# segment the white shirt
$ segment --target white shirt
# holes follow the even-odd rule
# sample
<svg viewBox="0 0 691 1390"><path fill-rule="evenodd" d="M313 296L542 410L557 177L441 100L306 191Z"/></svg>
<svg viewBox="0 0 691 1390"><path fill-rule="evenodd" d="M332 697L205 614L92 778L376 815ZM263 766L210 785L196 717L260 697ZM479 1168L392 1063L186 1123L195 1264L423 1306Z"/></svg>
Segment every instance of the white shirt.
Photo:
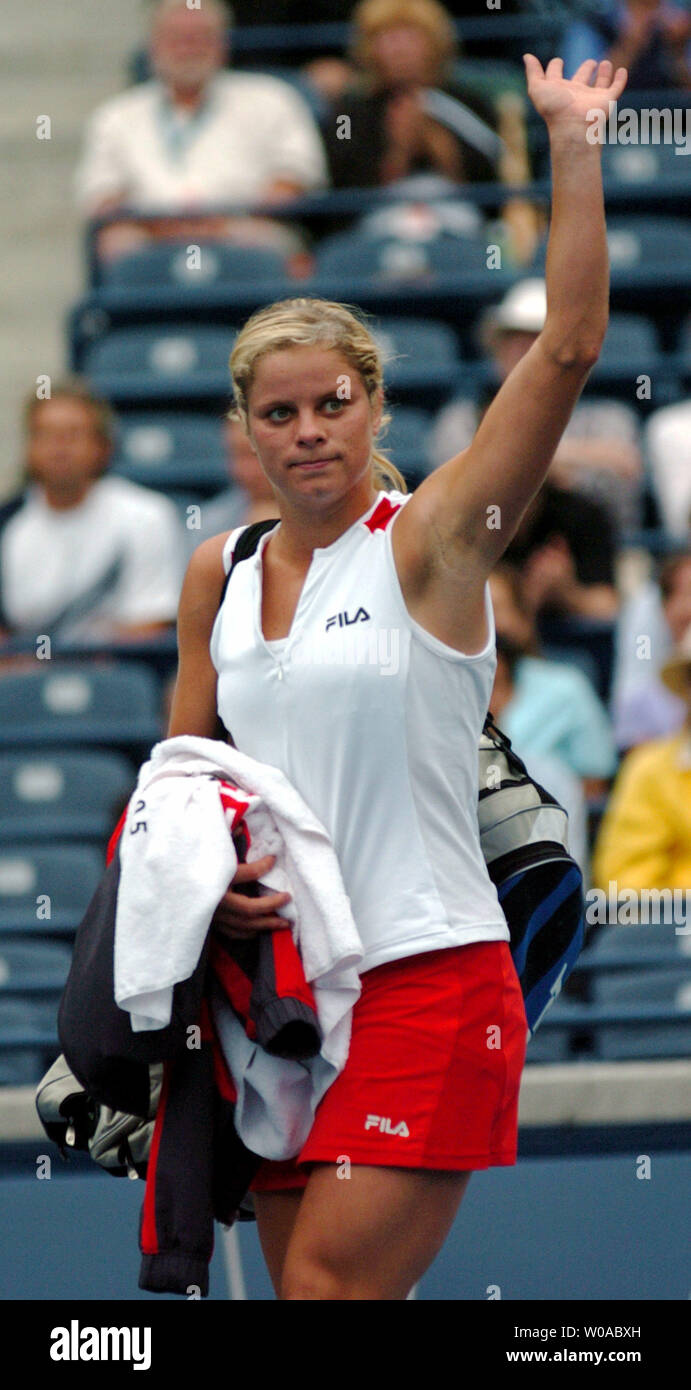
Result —
<svg viewBox="0 0 691 1390"><path fill-rule="evenodd" d="M163 622L175 620L185 555L183 531L171 500L116 476L99 478L80 505L60 511L48 506L39 487L30 488L26 502L4 527L0 557L0 580L5 613L12 628L42 631L69 605L75 604L96 585L105 588L82 614L76 610L64 635L72 637L98 636L99 624Z"/></svg>
<svg viewBox="0 0 691 1390"><path fill-rule="evenodd" d="M76 180L78 202L87 216L103 199L118 196L136 209L186 209L257 200L268 182L279 176L292 179L308 188L324 184L328 173L319 131L303 98L288 84L267 75L222 71L211 80L203 107L188 116L173 109L162 84L154 80L135 86L100 106L90 117Z"/></svg>
<svg viewBox="0 0 691 1390"><path fill-rule="evenodd" d="M325 827L335 849L364 951L361 972L395 959L473 941L509 938L508 928L481 851L477 816L479 739L492 687L496 660L491 602L485 589L489 637L483 652L468 657L434 638L409 615L402 596L391 547L391 509L406 504L409 496L380 493L375 504L330 546L315 550L286 643L266 643L260 630L263 536L257 553L234 569L211 636L211 656L218 674L218 711L241 751L281 770ZM233 532L223 551L227 569L238 532Z"/></svg>
<svg viewBox="0 0 691 1390"><path fill-rule="evenodd" d="M664 527L674 538L685 539L691 532L691 399L665 407L654 412L648 421L645 430L645 442L650 463L656 495L660 505Z"/></svg>

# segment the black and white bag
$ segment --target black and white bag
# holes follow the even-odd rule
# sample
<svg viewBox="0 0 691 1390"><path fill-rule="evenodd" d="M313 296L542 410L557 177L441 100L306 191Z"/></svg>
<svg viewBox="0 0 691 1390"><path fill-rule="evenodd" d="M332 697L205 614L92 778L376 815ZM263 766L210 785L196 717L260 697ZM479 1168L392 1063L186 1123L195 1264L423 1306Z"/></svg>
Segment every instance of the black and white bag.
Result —
<svg viewBox="0 0 691 1390"><path fill-rule="evenodd" d="M555 798L533 779L507 739L488 714L479 746L479 790L478 813L481 847L509 927L511 952L521 986L531 1037L572 970L583 945L584 912L582 871L568 849L568 815Z"/></svg>

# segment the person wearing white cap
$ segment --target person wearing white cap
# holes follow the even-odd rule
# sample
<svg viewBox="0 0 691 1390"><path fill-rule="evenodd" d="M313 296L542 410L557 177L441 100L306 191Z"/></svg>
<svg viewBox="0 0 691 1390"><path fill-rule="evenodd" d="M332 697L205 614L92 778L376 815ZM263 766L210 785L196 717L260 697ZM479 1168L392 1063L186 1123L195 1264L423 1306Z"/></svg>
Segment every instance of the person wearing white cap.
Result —
<svg viewBox="0 0 691 1390"><path fill-rule="evenodd" d="M691 625L673 653L662 667L661 678L668 690L686 702L686 716L681 732L670 738L656 739L633 750L623 761L596 843L592 867L593 885L606 891L610 882L615 881L619 890L691 889Z"/></svg>

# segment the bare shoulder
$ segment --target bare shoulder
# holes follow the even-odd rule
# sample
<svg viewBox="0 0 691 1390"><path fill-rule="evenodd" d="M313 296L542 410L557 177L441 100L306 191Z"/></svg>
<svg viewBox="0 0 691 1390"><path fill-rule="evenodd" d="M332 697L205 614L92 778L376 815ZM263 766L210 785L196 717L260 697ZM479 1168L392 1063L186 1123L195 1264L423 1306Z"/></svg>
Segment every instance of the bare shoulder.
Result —
<svg viewBox="0 0 691 1390"><path fill-rule="evenodd" d="M201 630L200 636L212 626L217 612L226 576L223 560L223 551L230 532L226 532L202 542L194 551L189 561L182 588L179 606L179 628L185 636L191 623Z"/></svg>

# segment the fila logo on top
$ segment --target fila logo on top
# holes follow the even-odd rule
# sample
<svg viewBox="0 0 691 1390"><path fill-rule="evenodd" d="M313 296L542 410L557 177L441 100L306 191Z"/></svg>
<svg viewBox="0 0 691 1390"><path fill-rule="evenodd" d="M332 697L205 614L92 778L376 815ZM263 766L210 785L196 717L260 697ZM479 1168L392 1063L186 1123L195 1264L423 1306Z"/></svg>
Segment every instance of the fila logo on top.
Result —
<svg viewBox="0 0 691 1390"><path fill-rule="evenodd" d="M401 1121L394 1127L389 1117L381 1117L372 1114L368 1114L364 1126L365 1130L372 1128L377 1128L380 1132L402 1137L409 1137L410 1132L405 1121Z"/></svg>
<svg viewBox="0 0 691 1390"><path fill-rule="evenodd" d="M370 620L370 615L361 605L353 617L349 617L347 611L343 611L326 619L325 630L327 631L333 626L337 625L341 627L353 625L358 622L362 622Z"/></svg>

